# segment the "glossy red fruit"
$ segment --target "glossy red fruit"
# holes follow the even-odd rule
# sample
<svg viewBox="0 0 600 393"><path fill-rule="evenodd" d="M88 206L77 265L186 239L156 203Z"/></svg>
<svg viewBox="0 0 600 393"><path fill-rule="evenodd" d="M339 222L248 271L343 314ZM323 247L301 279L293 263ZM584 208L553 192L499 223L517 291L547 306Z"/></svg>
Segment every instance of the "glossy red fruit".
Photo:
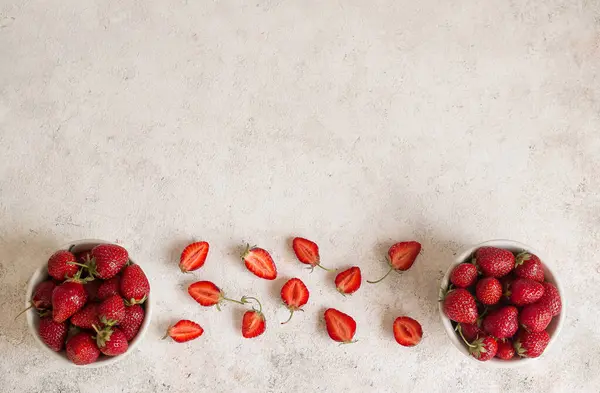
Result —
<svg viewBox="0 0 600 393"><path fill-rule="evenodd" d="M354 266L337 274L335 281L336 289L343 295L347 295L351 294L355 292L360 288L362 279L361 272L359 267Z"/></svg>
<svg viewBox="0 0 600 393"><path fill-rule="evenodd" d="M562 305L561 298L557 287L547 281L542 284L544 287L544 293L542 297L538 300L537 304L545 308L549 311L552 316L556 316L561 313Z"/></svg>
<svg viewBox="0 0 600 393"><path fill-rule="evenodd" d="M120 246L113 244L102 244L93 248L90 254L92 257L89 264L89 272L95 277L105 280L112 278L120 272L129 260L129 256L127 250Z"/></svg>
<svg viewBox="0 0 600 393"><path fill-rule="evenodd" d="M536 255L526 252L521 252L515 259L515 265L514 272L517 277L525 278L540 282L544 282L544 275L543 266L541 261Z"/></svg>
<svg viewBox="0 0 600 393"><path fill-rule="evenodd" d="M122 332L125 334L127 341L131 341L136 337L143 322L145 317L145 313L143 308L138 304L133 304L135 305L126 306L125 311L125 315L119 326Z"/></svg>
<svg viewBox="0 0 600 393"><path fill-rule="evenodd" d="M197 270L202 267L205 263L209 249L209 243L203 241L195 242L187 246L183 251L180 258L179 269L184 273Z"/></svg>
<svg viewBox="0 0 600 393"><path fill-rule="evenodd" d="M97 296L100 301L105 300L112 296L120 294L121 277L122 276L118 275L100 283L97 292Z"/></svg>
<svg viewBox="0 0 600 393"><path fill-rule="evenodd" d="M330 337L335 341L343 343L352 343L356 330L356 323L352 317L344 313L332 308L330 308L325 311L324 316L328 333Z"/></svg>
<svg viewBox="0 0 600 393"><path fill-rule="evenodd" d="M482 324L484 332L498 339L512 337L518 329L519 323L518 319L519 315L517 308L513 306L506 306L489 312L489 313L484 319Z"/></svg>
<svg viewBox="0 0 600 393"><path fill-rule="evenodd" d="M109 356L115 356L120 355L126 352L128 348L128 342L125 335L119 328L115 327L106 327L103 329L97 331L97 335L96 342L98 347L103 354Z"/></svg>
<svg viewBox="0 0 600 393"><path fill-rule="evenodd" d="M470 324L476 323L478 316L477 306L474 297L468 291L462 288L458 288L448 292L443 301L443 308L444 312L448 318L456 322Z"/></svg>
<svg viewBox="0 0 600 393"><path fill-rule="evenodd" d="M122 298L118 295L114 295L101 302L98 307L98 317L101 323L106 326L112 326L120 324L125 317L125 304Z"/></svg>
<svg viewBox="0 0 600 393"><path fill-rule="evenodd" d="M541 299L544 293L544 286L540 283L533 280L522 278L518 278L512 282L508 293L506 293L511 303L518 306L534 303Z"/></svg>
<svg viewBox="0 0 600 393"><path fill-rule="evenodd" d="M478 273L477 272L477 267L470 263L461 263L455 267L451 273L450 277L450 281L455 287L462 288L466 288L472 285L476 282Z"/></svg>
<svg viewBox="0 0 600 393"><path fill-rule="evenodd" d="M491 277L485 277L478 281L476 287L476 297L482 304L487 305L493 305L499 302L499 301L502 296L502 286L499 280L495 278Z"/></svg>
<svg viewBox="0 0 600 393"><path fill-rule="evenodd" d="M396 318L393 324L393 331L395 339L400 345L410 347L417 345L421 341L423 332L422 333L422 328L419 322L409 317L404 316Z"/></svg>
<svg viewBox="0 0 600 393"><path fill-rule="evenodd" d="M239 301L225 297L223 292L213 283L209 281L199 281L191 284L188 288L188 292L193 299L201 305L206 307L215 306L220 310L220 304L224 301L229 301L241 304L247 304L244 297Z"/></svg>
<svg viewBox="0 0 600 393"><path fill-rule="evenodd" d="M457 325L456 330L460 330L460 332L467 341L471 342L475 340L480 337L484 336L485 334L477 324L469 324L461 323Z"/></svg>
<svg viewBox="0 0 600 393"><path fill-rule="evenodd" d="M83 307L87 301L88 296L83 284L77 281L65 281L54 289L52 296L53 317L54 321L60 323L65 321L73 315Z"/></svg>
<svg viewBox="0 0 600 393"><path fill-rule="evenodd" d="M550 336L546 331L534 332L529 332L525 330L520 330L514 343L515 353L521 357L535 358L540 356L546 348L550 340Z"/></svg>
<svg viewBox="0 0 600 393"><path fill-rule="evenodd" d="M48 261L48 272L51 277L57 280L62 281L68 278L72 277L78 272L79 268L78 266L74 264L76 262L76 258L74 254L66 250L59 250L50 257Z"/></svg>
<svg viewBox="0 0 600 393"><path fill-rule="evenodd" d="M55 282L48 280L50 281L44 281L37 285L33 293L31 302L33 306L38 310L42 310L50 308L52 305L52 294L56 286Z"/></svg>
<svg viewBox="0 0 600 393"><path fill-rule="evenodd" d="M496 357L501 359L504 360L508 360L512 359L515 355L515 352L512 341L508 340L501 340L497 342L498 347L496 355Z"/></svg>
<svg viewBox="0 0 600 393"><path fill-rule="evenodd" d="M101 353L91 333L87 332L80 332L69 338L66 344L66 353L68 358L75 364L80 365L91 364L97 360Z"/></svg>
<svg viewBox="0 0 600 393"><path fill-rule="evenodd" d="M493 247L481 247L476 251L474 261L477 265L484 276L499 278L508 274L514 268L515 262L514 256L510 251Z"/></svg>
<svg viewBox="0 0 600 393"><path fill-rule="evenodd" d="M380 282L385 278L394 270L400 272L408 270L414 263L421 250L421 243L414 241L410 241L406 242L400 242L392 245L388 251L387 261L390 266L390 268L386 274L379 280L371 281L367 280L367 282L374 284Z"/></svg>
<svg viewBox="0 0 600 393"><path fill-rule="evenodd" d="M297 258L301 263L309 265L313 268L317 266L325 270L331 271L320 264L320 258L319 249L318 245L314 242L310 240L301 237L297 237L293 239L292 247Z"/></svg>
<svg viewBox="0 0 600 393"><path fill-rule="evenodd" d="M243 316L242 323L242 334L244 338L253 338L263 334L266 329L266 320L264 315L262 312L262 306L258 300L254 298L258 303L259 309L252 308L254 309L245 312Z"/></svg>
<svg viewBox="0 0 600 393"><path fill-rule="evenodd" d="M120 293L129 305L136 304L142 304L148 297L150 290L150 284L145 274L140 266L136 264L132 264L123 268L120 284Z"/></svg>
<svg viewBox="0 0 600 393"><path fill-rule="evenodd" d="M247 248L241 256L242 262L243 260L247 269L258 277L269 280L274 280L277 276L277 268L270 254L265 250L261 248L247 246Z"/></svg>
<svg viewBox="0 0 600 393"><path fill-rule="evenodd" d="M536 303L525 306L521 311L519 315L519 321L524 328L531 332L539 332L545 330L551 321L552 317L550 310L542 305Z"/></svg>
<svg viewBox="0 0 600 393"><path fill-rule="evenodd" d="M204 333L204 329L198 324L192 321L188 320L180 320L175 324L168 329L166 334L164 338L171 337L175 342L181 343L189 341L195 339L199 337Z"/></svg>
<svg viewBox="0 0 600 393"><path fill-rule="evenodd" d="M70 322L75 326L84 329L93 329L93 325L100 326L100 320L98 316L98 303L89 303L71 317Z"/></svg>
<svg viewBox="0 0 600 393"><path fill-rule="evenodd" d="M305 284L301 280L297 278L292 278L286 282L283 286L281 290L281 297L283 302L286 306L290 312L289 318L284 322L281 323L284 324L290 321L295 311L299 310L302 311L301 307L306 304L309 298L309 291Z"/></svg>
<svg viewBox="0 0 600 393"><path fill-rule="evenodd" d="M497 341L493 337L489 336L485 336L477 339L471 343L468 347L470 354L478 360L483 361L487 361L491 359L496 355L498 347Z"/></svg>
<svg viewBox="0 0 600 393"><path fill-rule="evenodd" d="M64 345L65 339L67 335L68 329L66 322L59 323L55 322L50 316L40 318L39 323L38 333L42 341L51 349L56 352L62 351Z"/></svg>
<svg viewBox="0 0 600 393"><path fill-rule="evenodd" d="M103 283L102 280L92 280L94 281L87 282L84 286L85 289L88 295L88 301L93 301L95 302L100 300L98 297L98 290L102 283Z"/></svg>

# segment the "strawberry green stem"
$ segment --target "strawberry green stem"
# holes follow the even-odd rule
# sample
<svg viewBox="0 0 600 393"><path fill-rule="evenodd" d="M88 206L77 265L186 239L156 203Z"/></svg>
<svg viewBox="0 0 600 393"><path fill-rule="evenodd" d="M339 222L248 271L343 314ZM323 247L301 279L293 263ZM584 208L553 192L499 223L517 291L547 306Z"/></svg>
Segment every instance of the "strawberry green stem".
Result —
<svg viewBox="0 0 600 393"><path fill-rule="evenodd" d="M251 299L257 302L260 309L256 310L253 306L253 310L257 311L259 313L262 313L262 306L259 300L256 298L255 297L243 296L241 300L244 304L250 303L248 301L248 299Z"/></svg>
<svg viewBox="0 0 600 393"><path fill-rule="evenodd" d="M352 340L350 341L341 342L339 345L341 346L342 345L357 343L356 342L359 340Z"/></svg>
<svg viewBox="0 0 600 393"><path fill-rule="evenodd" d="M319 263L320 264L315 265L322 269L329 272L333 272L337 271L334 269L330 269L323 266Z"/></svg>
<svg viewBox="0 0 600 393"><path fill-rule="evenodd" d="M295 310L294 309L290 309L290 313L289 317L285 322L281 322L281 324L287 324L291 319L293 315Z"/></svg>
<svg viewBox="0 0 600 393"><path fill-rule="evenodd" d="M373 284L381 282L384 279L394 270L393 267L390 267L390 268L386 274L381 278L379 280L373 281L367 280L368 283Z"/></svg>
<svg viewBox="0 0 600 393"><path fill-rule="evenodd" d="M243 297L240 301L233 299L225 297L222 297L222 300L228 301L236 303L243 305L245 305L247 302L244 301L244 299ZM217 304L218 306L218 303Z"/></svg>
<svg viewBox="0 0 600 393"><path fill-rule="evenodd" d="M30 304L30 306L25 309L15 316L14 320L15 320L24 313L30 309L35 305L32 304L34 303Z"/></svg>
<svg viewBox="0 0 600 393"><path fill-rule="evenodd" d="M467 346L471 348L475 348L476 346L469 343L465 338L462 332L462 329L459 323L458 327L458 331L460 336Z"/></svg>

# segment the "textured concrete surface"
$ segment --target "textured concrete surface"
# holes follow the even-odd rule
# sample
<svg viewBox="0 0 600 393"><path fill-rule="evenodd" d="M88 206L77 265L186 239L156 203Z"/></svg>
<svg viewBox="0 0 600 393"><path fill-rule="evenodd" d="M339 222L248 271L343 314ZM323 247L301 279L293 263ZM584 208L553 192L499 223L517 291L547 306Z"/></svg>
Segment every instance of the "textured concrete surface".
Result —
<svg viewBox="0 0 600 393"><path fill-rule="evenodd" d="M596 288L600 278L600 3L596 1L376 1L146 1L0 0L0 382L2 392L242 392L599 391L600 341ZM23 320L12 321L22 305L27 279L60 243L91 237L121 241L150 274L157 302L154 321L142 347L118 365L96 370L60 369L33 343ZM438 280L455 252L463 246L493 238L512 238L546 251L563 277L569 302L567 323L556 346L532 367L516 370L490 370L467 361L446 339L436 309ZM289 239L298 234L320 242L324 264L338 268L358 263L366 278L378 277L386 270L381 258L392 241L413 238L422 242L425 250L413 269L403 276L393 275L378 286L365 286L353 297L343 298L334 290L331 273L303 271L290 252ZM216 281L230 296L254 295L263 300L268 320L267 334L255 340L244 340L238 331L243 308L228 304L222 312L201 308L186 295L186 285L200 278ZM266 283L248 273L236 256L245 241L271 249L282 278ZM320 314L330 305L352 314L358 322L357 344L338 346L327 337ZM300 276L313 292L304 314L297 314L289 325L279 326L287 314L277 295L285 278ZM193 239L206 239L212 246L206 266L194 275L179 274L176 261L182 246ZM422 344L410 350L396 345L391 334L391 320L403 313L422 321L425 333ZM169 323L183 317L199 321L207 331L199 340L184 345L158 340Z"/></svg>

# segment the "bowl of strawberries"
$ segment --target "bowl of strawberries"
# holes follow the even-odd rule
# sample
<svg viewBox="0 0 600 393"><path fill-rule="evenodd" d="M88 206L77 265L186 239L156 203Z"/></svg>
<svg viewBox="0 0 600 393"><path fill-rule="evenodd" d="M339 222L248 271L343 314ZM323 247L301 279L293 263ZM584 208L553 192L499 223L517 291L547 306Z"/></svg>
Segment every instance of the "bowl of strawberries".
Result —
<svg viewBox="0 0 600 393"><path fill-rule="evenodd" d="M565 319L565 305L564 292L557 276L545 258L526 244L509 240L492 240L465 249L459 254L442 279L439 309L444 327L452 343L470 359L498 367L518 367L541 356L557 338Z"/></svg>
<svg viewBox="0 0 600 393"><path fill-rule="evenodd" d="M88 239L73 242L55 252L32 276L28 284L26 316L29 328L36 341L59 362L79 367L99 367L117 362L134 349L141 341L150 323L152 307L149 282L142 268L132 260L127 251L119 245L102 240Z"/></svg>

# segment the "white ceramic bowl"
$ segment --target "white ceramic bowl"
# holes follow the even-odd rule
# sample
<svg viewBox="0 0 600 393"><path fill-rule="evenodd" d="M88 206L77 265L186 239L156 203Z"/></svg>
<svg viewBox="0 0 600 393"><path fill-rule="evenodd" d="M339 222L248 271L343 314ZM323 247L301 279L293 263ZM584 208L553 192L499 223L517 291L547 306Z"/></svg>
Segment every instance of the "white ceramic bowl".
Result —
<svg viewBox="0 0 600 393"><path fill-rule="evenodd" d="M61 352L55 352L48 347L43 342L38 335L39 321L39 317L35 309L30 309L26 312L26 316L29 329L35 340L51 357L61 364L76 367L95 368L109 365L118 362L134 350L142 340L149 326L152 312L152 301L153 297L149 295L143 306L145 309L145 318L136 337L129 343L128 350L124 354L113 357L101 356L96 362L86 365L76 365L68 359L64 350ZM45 259L40 267L33 274L28 284L25 307L29 307L33 292L36 286L41 282L47 280L49 276L47 270L47 259ZM68 250L73 247L72 252L77 252L89 250L95 246L101 244L115 244L108 241L93 239L85 239L72 242L58 249ZM130 255L130 260L134 261Z"/></svg>
<svg viewBox="0 0 600 393"><path fill-rule="evenodd" d="M463 262L469 261L471 256L478 248L486 246L501 248L514 252L528 251L538 256L544 265L545 280L555 285L560 293L562 305L562 309L560 314L553 318L546 330L550 336L550 341L542 357L546 354L558 336L561 329L564 324L566 305L565 293L557 276L546 258L537 251L522 243L510 240L491 240L467 248L461 251L453 262L449 267L441 282L441 287L443 291L449 286L449 277L455 266ZM443 311L443 302L439 302L439 311L445 331L453 344L459 351L473 361L486 366L501 368L509 368L520 367L536 360L538 358L518 358L518 356L511 360L507 361L496 358L491 359L485 362L481 362L470 355L466 346L462 340L455 331L449 318L447 318Z"/></svg>

